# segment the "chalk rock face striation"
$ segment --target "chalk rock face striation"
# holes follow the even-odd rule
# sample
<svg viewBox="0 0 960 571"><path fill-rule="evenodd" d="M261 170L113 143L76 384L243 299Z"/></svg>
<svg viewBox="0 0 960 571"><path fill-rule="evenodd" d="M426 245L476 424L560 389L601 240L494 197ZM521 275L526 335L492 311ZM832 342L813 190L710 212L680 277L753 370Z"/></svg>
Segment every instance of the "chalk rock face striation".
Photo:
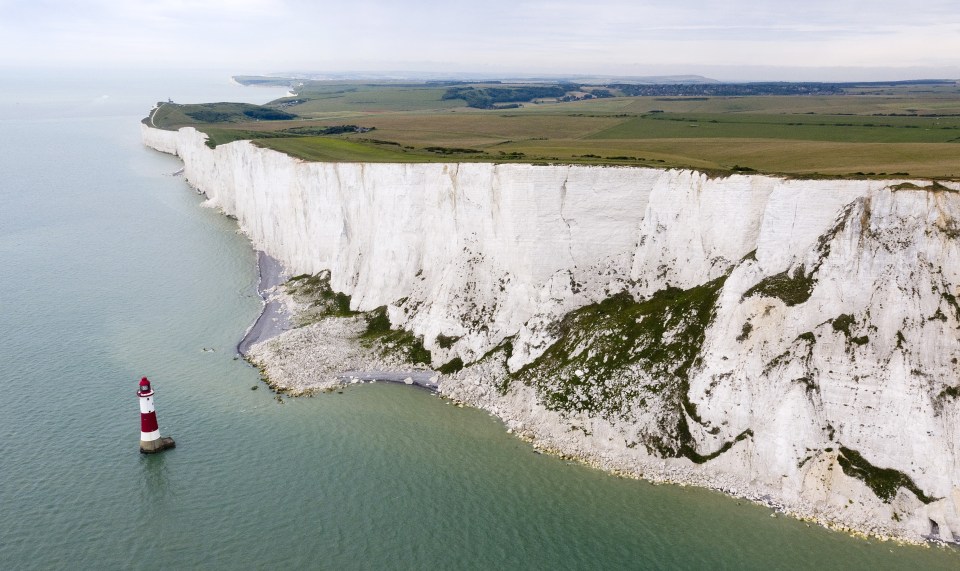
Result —
<svg viewBox="0 0 960 571"><path fill-rule="evenodd" d="M186 179L239 224L257 247L279 259L292 274L329 271L332 288L350 295L352 310L386 307L392 324L420 335L436 366L458 359L467 366L440 379L441 392L489 409L536 444L655 480L685 481L776 504L800 515L862 531L918 539L960 539L960 187L919 181L787 180L773 177L736 175L715 180L699 172L634 168L500 164L377 164L304 162L244 141L208 148L203 134L191 128L169 133L142 125L146 145L182 157Z"/></svg>

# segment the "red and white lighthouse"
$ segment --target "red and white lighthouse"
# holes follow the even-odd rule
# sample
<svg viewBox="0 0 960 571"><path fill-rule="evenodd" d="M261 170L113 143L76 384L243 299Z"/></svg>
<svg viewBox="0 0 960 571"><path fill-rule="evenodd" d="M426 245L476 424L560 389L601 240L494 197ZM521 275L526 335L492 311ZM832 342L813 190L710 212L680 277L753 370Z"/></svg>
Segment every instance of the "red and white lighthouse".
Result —
<svg viewBox="0 0 960 571"><path fill-rule="evenodd" d="M139 398L141 417L141 425L140 448L141 453L152 453L159 452L165 449L176 447L172 438L160 436L153 399L154 392L148 379L144 376L140 381L137 393Z"/></svg>

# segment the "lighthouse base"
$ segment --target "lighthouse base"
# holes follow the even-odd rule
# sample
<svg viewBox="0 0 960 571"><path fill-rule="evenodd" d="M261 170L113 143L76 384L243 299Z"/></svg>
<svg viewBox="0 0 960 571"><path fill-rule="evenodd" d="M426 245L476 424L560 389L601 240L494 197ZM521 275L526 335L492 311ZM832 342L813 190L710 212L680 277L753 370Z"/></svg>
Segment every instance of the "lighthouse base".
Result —
<svg viewBox="0 0 960 571"><path fill-rule="evenodd" d="M159 439L147 441L140 440L140 452L146 454L158 453L169 448L175 448L176 445L174 441L171 437L160 437Z"/></svg>

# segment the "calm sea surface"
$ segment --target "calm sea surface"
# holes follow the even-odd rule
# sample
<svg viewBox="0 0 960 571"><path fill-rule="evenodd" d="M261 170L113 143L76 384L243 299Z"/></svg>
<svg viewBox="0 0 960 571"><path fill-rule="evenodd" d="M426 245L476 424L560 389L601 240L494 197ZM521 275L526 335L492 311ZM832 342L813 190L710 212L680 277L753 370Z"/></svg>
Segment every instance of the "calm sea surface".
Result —
<svg viewBox="0 0 960 571"><path fill-rule="evenodd" d="M180 77L132 76L119 80L84 75L22 76L0 79L0 569L500 569L960 569L960 552L854 540L708 491L625 480L533 452L483 411L456 408L425 392L401 386L367 385L328 395L277 401L233 349L259 310L253 252L232 221L200 205L201 199L177 176L180 161L141 146L138 121L156 101L271 100L283 91L232 86L224 74L193 74ZM177 439L177 449L151 457L138 453L139 415L135 389L142 374L153 379L161 432Z"/></svg>

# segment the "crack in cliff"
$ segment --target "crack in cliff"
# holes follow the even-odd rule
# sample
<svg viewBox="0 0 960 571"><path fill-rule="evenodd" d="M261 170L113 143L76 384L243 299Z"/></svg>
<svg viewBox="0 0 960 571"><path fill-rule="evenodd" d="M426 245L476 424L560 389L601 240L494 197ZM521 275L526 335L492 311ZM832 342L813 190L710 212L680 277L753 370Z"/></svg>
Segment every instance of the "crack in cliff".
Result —
<svg viewBox="0 0 960 571"><path fill-rule="evenodd" d="M569 179L569 167L568 169L560 189L560 199L559 216L561 220L565 225L567 229L568 235L567 246L568 244L568 254L572 265L575 259L573 251L573 239L572 228L569 222L564 215L564 210L566 205L567 187Z"/></svg>

